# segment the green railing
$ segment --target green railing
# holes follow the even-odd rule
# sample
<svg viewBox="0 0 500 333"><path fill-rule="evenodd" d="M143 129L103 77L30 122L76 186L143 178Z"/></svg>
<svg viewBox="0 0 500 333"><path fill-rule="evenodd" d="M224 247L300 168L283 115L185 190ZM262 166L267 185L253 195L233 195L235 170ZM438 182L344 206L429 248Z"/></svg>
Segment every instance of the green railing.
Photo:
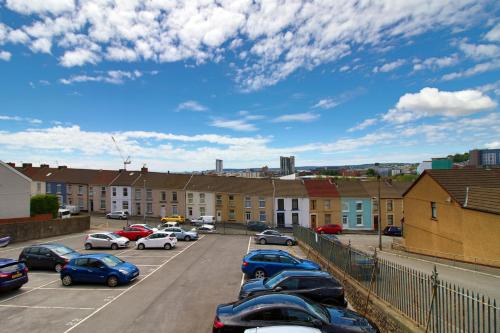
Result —
<svg viewBox="0 0 500 333"><path fill-rule="evenodd" d="M373 256L357 250L336 240L321 236L306 228L295 226L294 231L294 237L319 253L323 258L342 271L345 277L349 276L358 282L371 294L389 303L410 319L428 332L444 333L449 332L460 332L495 333L500 332L500 309L495 300L446 281L440 280L436 268L430 275L377 257L376 252Z"/></svg>

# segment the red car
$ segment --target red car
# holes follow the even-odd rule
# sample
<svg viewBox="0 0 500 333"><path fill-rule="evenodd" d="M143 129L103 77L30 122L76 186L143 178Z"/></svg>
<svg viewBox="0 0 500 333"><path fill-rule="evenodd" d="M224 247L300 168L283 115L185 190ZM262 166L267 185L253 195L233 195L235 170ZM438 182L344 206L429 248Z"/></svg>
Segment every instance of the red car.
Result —
<svg viewBox="0 0 500 333"><path fill-rule="evenodd" d="M326 224L328 225L321 226L316 228L315 231L316 232L320 234L338 234L342 233L342 226L337 224Z"/></svg>
<svg viewBox="0 0 500 333"><path fill-rule="evenodd" d="M154 232L143 227L135 226L133 227L125 227L121 230L114 232L116 234L127 238L130 240L135 241L141 238L146 237L153 233Z"/></svg>

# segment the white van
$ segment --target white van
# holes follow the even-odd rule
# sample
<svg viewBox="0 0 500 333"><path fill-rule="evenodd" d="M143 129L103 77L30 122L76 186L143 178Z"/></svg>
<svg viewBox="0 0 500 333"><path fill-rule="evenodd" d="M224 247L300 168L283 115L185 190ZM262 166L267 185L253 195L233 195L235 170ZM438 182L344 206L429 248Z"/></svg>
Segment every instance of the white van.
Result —
<svg viewBox="0 0 500 333"><path fill-rule="evenodd" d="M191 220L191 224L197 225L208 224L214 224L215 222L215 217L213 216L200 216L199 218Z"/></svg>
<svg viewBox="0 0 500 333"><path fill-rule="evenodd" d="M71 217L71 213L69 209L61 208L58 209L58 214L59 218L64 219L69 218Z"/></svg>

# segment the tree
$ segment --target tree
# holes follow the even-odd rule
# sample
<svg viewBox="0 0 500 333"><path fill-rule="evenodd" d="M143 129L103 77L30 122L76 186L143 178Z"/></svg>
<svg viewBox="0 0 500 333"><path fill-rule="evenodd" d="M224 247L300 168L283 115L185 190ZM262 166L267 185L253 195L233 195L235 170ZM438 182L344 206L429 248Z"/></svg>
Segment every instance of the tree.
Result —
<svg viewBox="0 0 500 333"><path fill-rule="evenodd" d="M58 214L59 205L59 201L57 196L53 195L36 195L31 198L30 205L30 211L31 215L44 214L50 213L55 219Z"/></svg>
<svg viewBox="0 0 500 333"><path fill-rule="evenodd" d="M374 169L370 168L369 168L366 173L367 176L369 177L373 177L377 176L377 172Z"/></svg>

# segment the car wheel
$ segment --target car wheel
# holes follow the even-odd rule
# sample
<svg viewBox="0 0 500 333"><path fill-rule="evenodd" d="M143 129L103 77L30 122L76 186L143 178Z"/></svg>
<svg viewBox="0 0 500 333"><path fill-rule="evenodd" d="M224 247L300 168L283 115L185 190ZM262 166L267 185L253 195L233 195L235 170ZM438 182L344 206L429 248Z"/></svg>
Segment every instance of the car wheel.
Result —
<svg viewBox="0 0 500 333"><path fill-rule="evenodd" d="M91 250L92 248L92 244L88 243L85 244L85 249L87 250Z"/></svg>
<svg viewBox="0 0 500 333"><path fill-rule="evenodd" d="M69 275L65 275L62 279L62 283L64 286L68 286L72 285L73 282L71 276Z"/></svg>
<svg viewBox="0 0 500 333"><path fill-rule="evenodd" d="M112 251L113 250L117 250L118 249L118 245L115 243L114 242L111 246Z"/></svg>
<svg viewBox="0 0 500 333"><path fill-rule="evenodd" d="M293 241L291 240L287 240L286 243L287 246L293 246Z"/></svg>
<svg viewBox="0 0 500 333"><path fill-rule="evenodd" d="M258 242L262 245L266 245L267 243L266 239L262 239Z"/></svg>
<svg viewBox="0 0 500 333"><path fill-rule="evenodd" d="M58 265L57 263L54 267L54 270L58 273L60 273L62 269L63 266L62 265L58 263Z"/></svg>
<svg viewBox="0 0 500 333"><path fill-rule="evenodd" d="M111 219L111 217L110 216L106 216L107 219Z"/></svg>
<svg viewBox="0 0 500 333"><path fill-rule="evenodd" d="M169 250L172 248L170 244L168 243L167 242L164 246L164 249Z"/></svg>
<svg viewBox="0 0 500 333"><path fill-rule="evenodd" d="M118 280L116 276L110 276L107 280L107 285L110 287L116 287L118 284Z"/></svg>
<svg viewBox="0 0 500 333"><path fill-rule="evenodd" d="M138 244L138 249L140 250L144 250L145 249L145 245L143 243L139 243L141 244Z"/></svg>
<svg viewBox="0 0 500 333"><path fill-rule="evenodd" d="M257 269L254 273L254 278L265 278L266 276L266 275L265 271L261 269Z"/></svg>
<svg viewBox="0 0 500 333"><path fill-rule="evenodd" d="M187 236L184 237L184 240L188 242L191 240L191 237L187 235Z"/></svg>

